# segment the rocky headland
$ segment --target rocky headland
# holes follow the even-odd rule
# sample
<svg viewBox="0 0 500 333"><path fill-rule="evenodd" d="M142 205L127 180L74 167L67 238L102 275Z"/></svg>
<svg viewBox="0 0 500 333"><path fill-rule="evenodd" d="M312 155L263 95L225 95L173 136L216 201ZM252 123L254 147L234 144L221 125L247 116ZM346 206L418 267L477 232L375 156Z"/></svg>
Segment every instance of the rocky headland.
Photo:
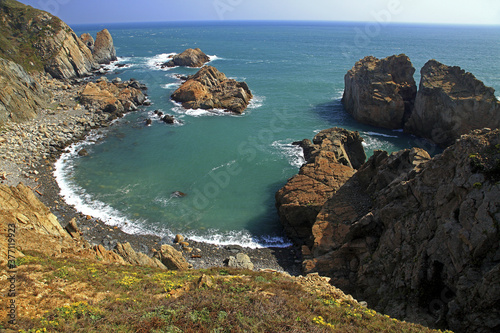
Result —
<svg viewBox="0 0 500 333"><path fill-rule="evenodd" d="M495 332L500 324L500 311L495 304L499 297L498 288L500 281L499 237L500 213L500 130L483 129L473 131L432 159L423 149L413 148L390 154L379 150L356 171L339 162L331 161L326 174L317 159L310 159L276 196L278 209L285 229L295 240L300 235L304 259L303 268L306 273L314 272L331 277L334 285L366 301L376 309L395 317L442 328L450 328L457 332L475 331ZM307 183L320 184L315 179L322 178L321 185L331 183L336 185L318 194L318 185L314 186L298 181L307 169L317 169L316 173L308 176ZM324 153L331 153L328 147ZM300 200L290 198L311 198Z"/></svg>
<svg viewBox="0 0 500 333"><path fill-rule="evenodd" d="M189 109L204 109L206 110L219 109L240 114L244 112L253 96L248 86L245 82L238 82L233 79L229 79L214 67L210 66L203 66L196 74L189 76L185 82L172 94L171 98L175 101L181 103L184 108Z"/></svg>
<svg viewBox="0 0 500 333"><path fill-rule="evenodd" d="M183 52L179 54L173 55L172 59L160 65L162 68L169 67L175 67L179 66L190 67L195 67L193 68L201 67L205 64L210 61L210 58L198 48L194 49L187 49Z"/></svg>
<svg viewBox="0 0 500 333"><path fill-rule="evenodd" d="M500 103L494 94L494 89L486 86L472 74L457 67L450 67L433 60L428 61L421 70L421 79L418 91L413 76L415 70L408 57L404 54L381 59L369 56L357 62L345 77L345 89L342 101L347 111L357 120L362 123L390 129L403 129L407 132L430 140L441 147L446 147L452 144L462 135L475 129L500 127Z"/></svg>

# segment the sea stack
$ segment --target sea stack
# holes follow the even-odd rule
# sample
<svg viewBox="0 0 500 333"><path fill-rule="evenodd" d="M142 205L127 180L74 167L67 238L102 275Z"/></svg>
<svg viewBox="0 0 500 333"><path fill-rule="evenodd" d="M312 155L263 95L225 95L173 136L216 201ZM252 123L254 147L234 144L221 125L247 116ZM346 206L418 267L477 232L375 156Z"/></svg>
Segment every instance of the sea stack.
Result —
<svg viewBox="0 0 500 333"><path fill-rule="evenodd" d="M475 129L500 127L500 103L495 96L495 89L486 86L472 74L465 71L459 67L447 66L435 60L429 60L421 70L421 79L414 109L405 127L405 131L431 140L437 144L444 147L451 145L462 135L466 134Z"/></svg>
<svg viewBox="0 0 500 333"><path fill-rule="evenodd" d="M93 55L96 62L100 64L108 64L113 61L117 60L116 53L114 46L112 37L108 30L105 29L97 33L96 39L94 45L94 50Z"/></svg>
<svg viewBox="0 0 500 333"><path fill-rule="evenodd" d="M359 122L370 125L391 129L398 129L403 127L405 120L409 117L417 91L416 83L413 77L415 70L408 56L401 54L382 59L369 56L359 61L355 65L345 76L345 89L342 102L346 110Z"/></svg>

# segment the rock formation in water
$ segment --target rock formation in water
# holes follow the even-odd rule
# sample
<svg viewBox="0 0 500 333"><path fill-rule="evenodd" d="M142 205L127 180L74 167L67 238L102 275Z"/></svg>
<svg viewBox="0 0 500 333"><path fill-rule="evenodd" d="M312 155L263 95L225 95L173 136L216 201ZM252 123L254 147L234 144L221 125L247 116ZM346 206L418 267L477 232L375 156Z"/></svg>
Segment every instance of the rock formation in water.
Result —
<svg viewBox="0 0 500 333"><path fill-rule="evenodd" d="M144 93L139 88L142 86L136 80L117 83L110 83L104 77L95 83L89 82L83 89L80 94L80 101L84 106L102 110L109 113L116 114L136 110L138 105L142 105L146 100Z"/></svg>
<svg viewBox="0 0 500 333"><path fill-rule="evenodd" d="M408 57L400 54L380 60L371 56L358 61L345 77L345 91L342 101L347 111L362 123L390 129L404 128L406 132L426 138L442 147L446 147L452 144L462 135L476 129L500 127L500 103L496 97L494 89L486 86L472 75L457 67L449 67L431 59L421 70L421 80L418 93L413 79L414 69Z"/></svg>
<svg viewBox="0 0 500 333"><path fill-rule="evenodd" d="M116 53L112 37L108 30L106 29L98 32L95 40L93 54L94 60L99 64L108 64L113 61L117 60Z"/></svg>
<svg viewBox="0 0 500 333"><path fill-rule="evenodd" d="M412 109L417 91L416 84L413 77L415 70L407 55L402 54L382 59L378 59L370 55L359 61L355 65L345 76L345 88L342 102L348 112L358 121L362 123L385 128L394 129L402 128Z"/></svg>
<svg viewBox="0 0 500 333"><path fill-rule="evenodd" d="M360 167L366 158L361 139L358 132L353 132L339 128L333 128L321 132L316 135L313 141L305 140L299 143L304 150L307 163L301 167L299 174L291 178L285 186L276 193L276 205L283 225L289 237L299 244L312 245L311 230L318 214L325 203L356 171L353 167Z"/></svg>
<svg viewBox="0 0 500 333"><path fill-rule="evenodd" d="M174 67L178 66L191 67L202 67L206 63L210 61L210 58L198 48L194 49L188 49L183 52L172 57L172 59L162 65L162 68L167 67Z"/></svg>
<svg viewBox="0 0 500 333"><path fill-rule="evenodd" d="M500 327L500 310L498 306L500 277L500 130L474 130L431 160L426 151L416 148L391 154L378 151L349 179L332 193L321 207L310 228L310 220L297 227L311 230L312 246L303 247L305 273L316 272L331 277L334 285L368 302L369 306L395 317L461 332L496 332ZM310 209L308 201L298 202L294 209L298 212ZM315 196L315 189L304 187L300 197ZM329 179L334 180L341 175L330 172ZM282 221L290 218L280 208ZM320 170L315 177L325 177ZM293 185L294 176L285 187Z"/></svg>
<svg viewBox="0 0 500 333"><path fill-rule="evenodd" d="M196 73L188 78L171 96L173 100L182 103L182 106L187 109L220 109L241 114L245 110L253 96L248 86L245 82L238 82L232 79L228 79L225 75L212 66L205 66Z"/></svg>
<svg viewBox="0 0 500 333"><path fill-rule="evenodd" d="M431 140L441 146L445 147L454 143L461 135L466 134L474 129L489 128L500 128L500 103L495 96L494 88L487 87L472 74L466 72L458 67L450 67L431 59L421 70L421 79L419 89L412 114L405 126L405 131Z"/></svg>
<svg viewBox="0 0 500 333"><path fill-rule="evenodd" d="M36 80L25 71L23 67L11 61L0 58L0 123L10 120L15 121L22 121L30 119L36 116L37 112L42 108L47 105L48 94Z"/></svg>

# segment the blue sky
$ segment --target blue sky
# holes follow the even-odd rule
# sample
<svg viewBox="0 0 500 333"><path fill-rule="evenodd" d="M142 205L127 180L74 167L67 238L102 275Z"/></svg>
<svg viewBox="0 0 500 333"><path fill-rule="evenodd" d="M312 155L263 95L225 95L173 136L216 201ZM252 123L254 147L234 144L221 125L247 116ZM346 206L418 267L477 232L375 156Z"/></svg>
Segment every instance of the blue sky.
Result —
<svg viewBox="0 0 500 333"><path fill-rule="evenodd" d="M21 0L21 2L46 11L58 16L69 24L162 21L223 20L311 20L334 21L376 21L396 23L480 24L500 25L500 0L335 0Z"/></svg>

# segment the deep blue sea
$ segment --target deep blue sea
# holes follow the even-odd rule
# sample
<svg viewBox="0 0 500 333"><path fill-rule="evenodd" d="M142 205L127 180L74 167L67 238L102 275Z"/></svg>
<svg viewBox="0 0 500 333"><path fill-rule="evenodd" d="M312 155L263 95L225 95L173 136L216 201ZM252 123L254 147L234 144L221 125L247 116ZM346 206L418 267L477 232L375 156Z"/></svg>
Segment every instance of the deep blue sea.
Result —
<svg viewBox="0 0 500 333"><path fill-rule="evenodd" d="M96 131L87 140L72 147L58 161L55 173L65 199L83 213L99 218L130 233L147 233L168 237L180 232L192 239L221 244L235 243L247 246L284 246L290 243L283 235L275 207L274 194L296 173L304 161L301 150L290 144L294 141L312 137L321 130L336 126L361 131L368 156L376 149L393 151L414 146L422 147L434 154L440 151L427 142L402 133L359 124L346 114L340 102L344 87L344 76L357 60L371 54L380 58L403 52L410 57L417 71L415 78L419 83L419 71L426 61L433 58L448 65L456 65L472 73L486 84L500 91L500 27L382 25L360 23L262 22L202 22L198 23L162 23L78 26L73 27L78 34L88 32L95 36L96 31L107 28L112 34L120 63L127 64L126 69L111 65L112 72L107 77L135 78L147 84L151 106L125 116L108 129ZM169 97L180 84L177 75L194 74L198 69L185 68L161 69L156 64L166 61L168 55L196 47L200 48L213 59L210 63L231 78L246 81L255 96L246 112L242 116L196 110L186 110L172 102ZM174 115L181 123L168 126L154 117L154 109ZM79 157L76 153L84 145L91 156ZM176 191L185 192L185 198L171 195ZM146 118L153 118L152 126L143 125Z"/></svg>

